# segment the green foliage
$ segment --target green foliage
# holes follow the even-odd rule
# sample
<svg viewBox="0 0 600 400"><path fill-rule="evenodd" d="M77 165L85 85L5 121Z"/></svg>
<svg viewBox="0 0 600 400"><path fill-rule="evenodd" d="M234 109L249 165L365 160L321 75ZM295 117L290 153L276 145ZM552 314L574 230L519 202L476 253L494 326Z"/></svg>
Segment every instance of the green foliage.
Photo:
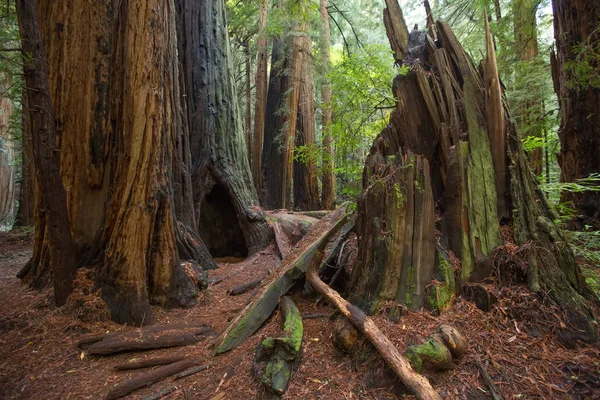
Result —
<svg viewBox="0 0 600 400"><path fill-rule="evenodd" d="M573 59L565 61L564 68L569 71L571 78L567 83L567 87L574 89L587 89L588 87L600 89L600 41L596 39L600 38L600 24L597 29L592 32L584 41L578 44L572 49Z"/></svg>

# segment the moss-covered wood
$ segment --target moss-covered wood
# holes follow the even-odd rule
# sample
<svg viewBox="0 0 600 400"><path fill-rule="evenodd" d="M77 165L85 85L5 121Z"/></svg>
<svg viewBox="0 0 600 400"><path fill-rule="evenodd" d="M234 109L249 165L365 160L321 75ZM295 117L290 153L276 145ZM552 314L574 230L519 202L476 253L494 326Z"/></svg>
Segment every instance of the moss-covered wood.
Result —
<svg viewBox="0 0 600 400"><path fill-rule="evenodd" d="M296 257L290 259L280 268L281 272L262 288L254 300L245 307L230 323L223 333L216 338L217 346L215 350L216 354L227 352L242 343L259 329L262 324L266 321L277 306L279 298L287 292L299 278L303 277L308 267L318 251L323 249L330 239L342 226L346 220L346 212L347 204L345 204L327 217L317 223L320 227L327 226L323 233L317 239L306 237L298 243L296 248L298 252Z"/></svg>
<svg viewBox="0 0 600 400"><path fill-rule="evenodd" d="M425 369L436 371L441 371L453 368L453 361L463 357L467 348L467 342L462 333L452 326L448 325L440 325L437 331L433 334L422 344L410 346L407 350L406 356L415 371L421 372Z"/></svg>
<svg viewBox="0 0 600 400"><path fill-rule="evenodd" d="M447 23L437 21L435 28L437 39L427 35L424 46L409 49L402 61L411 68L408 73L394 79L393 90L398 102L389 124L375 140L365 166L361 202L370 207L359 207L358 221L360 265L354 269L352 280L362 298L382 299L383 288L393 287L397 276L387 271L400 271L407 265L390 255L389 246L398 241L397 237L388 237L389 227L404 227L410 223L397 205L392 204L393 197L384 183L392 180L394 164L405 165L404 159L412 153L428 162L431 188L437 215L435 222L439 235L437 239L441 254L456 255L454 282L446 262L450 257L437 257L436 267L420 270L419 279L429 285L429 302L432 308L439 308L455 294L459 294L464 284L482 279L489 275L495 266L504 277L503 265L492 266L493 253L502 243L500 229L502 225L512 225L514 237L507 238L523 248L517 256L525 258L527 283L529 288L563 308L568 323L558 334L568 346L581 341L591 342L596 338L592 309L597 302L582 276L572 251L563 235L553 222L556 218L530 169L501 89L496 67L493 43L489 27L485 26L487 50L485 62L478 68L464 50ZM390 36L406 27L389 25L395 23L386 17L386 27ZM397 213L389 212L387 220L377 213L390 207ZM413 304L420 304L418 291L413 291ZM402 276L402 285L410 284L409 274ZM374 256L367 256L373 247L378 249ZM374 312L372 302L362 305ZM374 196L378 189L387 195ZM415 213L415 222L424 218ZM374 282L372 275L385 282ZM392 49L396 50L398 44L392 41Z"/></svg>
<svg viewBox="0 0 600 400"><path fill-rule="evenodd" d="M365 171L364 189L359 201L359 214L357 224L357 233L361 239L359 249L358 264L354 267L351 285L352 295L351 301L370 312L375 311L383 301L392 300L414 309L420 308L425 302L426 285L431 281L435 259L434 207L428 161L422 156L407 155L395 157L380 157L375 148L385 147L386 143L382 140L375 145L370 154Z"/></svg>
<svg viewBox="0 0 600 400"><path fill-rule="evenodd" d="M280 307L283 320L283 329L284 333L282 337L264 339L258 346L256 354L256 362L258 365L257 377L269 390L278 395L282 395L287 389L291 375L293 365L299 354L302 342L303 332L303 324L301 316L298 309L292 299L286 296L282 299Z"/></svg>

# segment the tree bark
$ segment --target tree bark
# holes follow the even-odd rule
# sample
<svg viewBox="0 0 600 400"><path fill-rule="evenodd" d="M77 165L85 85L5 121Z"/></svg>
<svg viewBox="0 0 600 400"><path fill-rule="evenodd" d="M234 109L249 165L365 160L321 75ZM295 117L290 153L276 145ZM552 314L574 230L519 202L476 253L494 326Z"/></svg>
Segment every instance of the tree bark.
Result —
<svg viewBox="0 0 600 400"><path fill-rule="evenodd" d="M600 158L596 155L600 154L600 87L582 86L571 70L566 67L568 62L580 63L586 56L586 50L579 54L576 49L578 45L588 46L600 42L600 31L598 27L600 19L600 8L597 3L583 0L553 0L554 30L556 42L556 56L553 61L553 77L560 110L561 122L559 133L561 148L558 160L561 167L561 182L572 182L600 171ZM561 201L572 201L575 209L584 217L577 222L580 228L584 224L600 227L600 191L587 191L583 193L563 193ZM595 66L597 72L598 64L592 61L591 67Z"/></svg>
<svg viewBox="0 0 600 400"><path fill-rule="evenodd" d="M335 185L334 154L333 140L330 130L330 126L332 119L332 90L330 82L328 82L328 76L330 68L330 50L331 44L328 5L328 0L320 0L321 35L320 40L321 64L321 75L326 79L321 88L322 116L323 148L322 172L322 193L321 200L323 209L333 209L335 201Z"/></svg>
<svg viewBox="0 0 600 400"><path fill-rule="evenodd" d="M529 66L534 65L538 56L538 46L536 12L540 1L532 0L517 0L513 4L515 48L516 55L519 61L524 64ZM532 136L541 138L543 134L543 125L539 120L543 114L542 101L539 92L534 90L528 93L525 91L524 98L517 102L516 107L518 115L516 117L517 127L523 136ZM543 163L543 147L537 147L528 154L532 170L536 176L541 175Z"/></svg>
<svg viewBox="0 0 600 400"><path fill-rule="evenodd" d="M192 179L194 190L194 204L198 230L213 255L248 255L266 247L271 238L271 231L259 206L258 198L246 153L246 143L234 85L225 12L224 0L210 1L178 0L182 27L180 34L183 50L180 54L185 76L192 163ZM230 235L222 236L224 231L230 231Z"/></svg>
<svg viewBox="0 0 600 400"><path fill-rule="evenodd" d="M35 182L35 170L33 156L32 142L31 121L27 111L23 110L22 115L21 167L21 178L19 192L19 203L15 219L14 226L34 226ZM23 91L22 100L22 104L27 104L27 92Z"/></svg>
<svg viewBox="0 0 600 400"><path fill-rule="evenodd" d="M4 97L0 97L0 227L10 227L13 223L15 216L15 202L18 192L15 182L15 148L12 136L10 130L10 120L14 110L13 102L8 98ZM10 82L7 78L6 74L1 74L0 91L4 92L10 86Z"/></svg>
<svg viewBox="0 0 600 400"><path fill-rule="evenodd" d="M312 51L312 40L308 35L308 25L304 24L301 36L297 38L299 43L298 60L298 79L296 83L298 94L298 105L295 132L295 147L306 146L308 156L301 160L295 159L293 165L293 186L294 208L300 210L321 210L318 188L318 181L316 161L314 154L316 147L316 138L314 110L315 106L314 79Z"/></svg>
<svg viewBox="0 0 600 400"><path fill-rule="evenodd" d="M40 2L40 23L48 58L50 89L60 143L62 183L65 187L71 234L77 239L81 256L80 263L98 269L97 282L115 321L139 325L152 323L150 304L194 305L202 268L196 263L189 262L183 267L178 257L202 262L202 267L215 266L202 242L189 227L195 223L192 205L188 135L180 89L181 84L176 54L177 39L173 1L139 0L117 3L112 1L89 4L79 0L74 3L65 1ZM36 193L34 256L18 276L38 289L48 282L50 215L42 205L40 195Z"/></svg>
<svg viewBox="0 0 600 400"><path fill-rule="evenodd" d="M566 345L573 346L579 341L592 342L597 337L592 322L593 294L585 282L572 251L562 233L553 223L556 217L529 168L515 125L511 121L498 77L492 38L486 23L487 61L480 69L475 67L447 24L437 21L438 42L434 42L430 35L417 59L410 56L411 72L395 78L393 87L398 102L389 124L376 139L367 160L363 176L363 191L360 198L368 207L360 206L358 219L359 257L365 265L353 271L352 282L362 282L364 277L377 276L383 281L369 291L356 284L352 293L363 300L373 297L415 303L420 300L418 291L414 291L406 300L397 298L394 291L377 291L381 287L393 287L402 274L386 273L401 265L394 257L368 258L376 242L389 238L390 242L402 240L402 226L393 225L402 216L372 215L397 200L386 180L392 180L397 171L412 168L409 154L414 153L428 160L431 185L439 222L434 222L432 208L424 208L411 219L425 228L411 230L414 236L422 235L415 243L421 244L438 242L438 255L433 268L415 269L415 276L402 277L401 283L414 282L427 285L434 279L429 295L430 308L441 308L456 295L466 283L483 279L495 268L501 277L512 273L493 263L495 250L501 245L500 223L512 225L514 233L513 242L523 248L523 260L527 265L526 277L529 288L557 304L564 310L569 324L557 333ZM401 250L391 251L391 244L376 254L395 255ZM378 185L382 193L378 199L372 194ZM419 185L427 195L427 181L424 177L424 185ZM369 222L380 225L373 229L367 229ZM402 191L402 181L397 181L400 193L411 193ZM434 225L442 235L435 238ZM460 261L452 262L451 251ZM416 249L409 242L403 248ZM506 190L499 189L506 179ZM428 213L433 217L428 220L422 215Z"/></svg>
<svg viewBox="0 0 600 400"><path fill-rule="evenodd" d="M267 48L267 39L265 31L267 20L267 16L268 0L262 0L260 4L257 46L258 52L256 65L255 86L255 103L253 139L250 152L252 173L254 180L255 186L259 192L262 187L262 161L263 141L265 120L266 104L267 78L267 63L268 59Z"/></svg>
<svg viewBox="0 0 600 400"><path fill-rule="evenodd" d="M45 52L38 22L38 11L34 0L21 0L16 3L23 49L25 82L28 90L28 102L27 107L31 119L33 154L37 167L36 172L41 196L47 215L50 261L53 277L55 302L60 306L64 304L72 291L72 285L78 261L77 249L71 235L65 192L60 173L60 162L56 138L57 133L49 86L48 72L45 62Z"/></svg>

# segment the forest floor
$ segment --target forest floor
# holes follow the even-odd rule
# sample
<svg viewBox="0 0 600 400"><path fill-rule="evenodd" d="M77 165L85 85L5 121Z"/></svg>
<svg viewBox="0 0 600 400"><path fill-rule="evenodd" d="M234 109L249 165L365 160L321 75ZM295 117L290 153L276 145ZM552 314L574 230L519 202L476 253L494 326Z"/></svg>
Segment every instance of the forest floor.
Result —
<svg viewBox="0 0 600 400"><path fill-rule="evenodd" d="M53 306L51 290L35 292L20 284L15 275L31 255L31 231L0 233L0 387L0 399L102 399L114 385L141 372L115 371L114 366L134 359L171 355L196 356L211 366L207 370L177 381L178 390L170 395L169 399L267 399L271 397L251 375L254 352L262 337L281 335L280 319L277 311L255 335L233 351L217 357L212 356L210 338L195 345L104 357L91 356L76 348L77 341L86 335L132 330L104 320L102 303L97 297L81 294L79 299L62 308ZM428 312L408 312L396 323L389 321L383 313L375 318L376 323L401 351L413 344L421 343L443 323L453 324L467 336L469 347L466 356L450 371L428 374L429 379L442 396L449 399L491 399L490 390L477 365L479 360L506 399L600 399L600 348L591 346L568 350L556 341L554 332L560 320L558 310L542 304L522 286L494 289L499 301L487 314L460 297L448 311L438 316ZM332 341L333 323L327 318L305 320L301 361L291 380L290 387L282 399L402 399L401 388L376 354L369 357L347 356L337 349ZM219 333L246 303L251 293L233 297L227 295L226 290L264 276L275 266L275 249L270 248L246 260L219 260L220 268L209 273L210 278L227 277L221 283L211 286L203 293L198 305L189 309L155 309L156 323L197 322L205 323ZM293 297L302 313L331 315L336 310L325 304L315 305L315 298L297 293ZM174 384L166 380L136 392L128 398L142 399Z"/></svg>

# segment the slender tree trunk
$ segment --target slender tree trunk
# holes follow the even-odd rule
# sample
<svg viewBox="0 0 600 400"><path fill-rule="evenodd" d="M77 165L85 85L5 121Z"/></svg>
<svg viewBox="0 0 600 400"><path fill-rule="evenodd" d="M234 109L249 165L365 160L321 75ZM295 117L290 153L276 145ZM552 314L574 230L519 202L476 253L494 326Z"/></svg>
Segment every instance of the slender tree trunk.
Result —
<svg viewBox="0 0 600 400"><path fill-rule="evenodd" d="M583 86L577 81L577 77L567 67L567 63L572 62L579 63L590 56L589 52L578 53L576 49L580 45L587 46L597 44L600 39L600 8L596 2L581 0L554 0L553 5L556 46L556 55L553 59L552 68L555 90L559 99L561 122L559 133L561 148L558 160L561 167L561 182L570 182L586 177L590 174L600 172L600 103L600 87ZM572 201L575 208L584 218L579 223L589 224L600 228L600 191L587 191L583 193L564 193L561 201Z"/></svg>
<svg viewBox="0 0 600 400"><path fill-rule="evenodd" d="M250 153L252 174L254 179L255 186L259 192L259 196L262 197L261 191L262 185L262 161L263 141L265 120L266 102L267 80L267 39L265 31L267 20L267 16L268 0L262 0L260 4L258 34L257 46L258 50L255 80L255 100L254 127L253 138Z"/></svg>
<svg viewBox="0 0 600 400"><path fill-rule="evenodd" d="M19 194L19 203L14 226L34 226L34 208L35 200L34 196L35 186L35 169L34 165L32 143L31 120L27 111L23 109L22 116L22 130L21 153L21 178ZM27 98L26 91L23 91L22 102L23 106L27 104Z"/></svg>
<svg viewBox="0 0 600 400"><path fill-rule="evenodd" d="M77 250L70 231L65 192L60 173L60 161L56 138L57 132L50 94L48 73L45 61L45 53L39 28L37 7L34 0L18 0L16 6L22 40L25 82L28 92L28 108L32 126L33 155L37 166L36 172L42 200L46 211L50 252L50 263L53 275L55 301L59 306L64 304L72 291L72 285L78 261Z"/></svg>
<svg viewBox="0 0 600 400"><path fill-rule="evenodd" d="M247 41L244 48L245 58L245 76L246 80L245 95L245 123L244 128L246 140L248 158L250 165L252 160L250 156L251 152L253 138L252 137L252 129L251 122L252 124L251 105L251 64L250 60L249 45Z"/></svg>
<svg viewBox="0 0 600 400"><path fill-rule="evenodd" d="M320 49L322 57L321 61L322 75L326 78L321 89L323 146L324 146L322 165L323 172L322 179L322 205L323 209L333 209L335 201L335 184L333 139L330 130L330 126L332 119L332 89L327 77L330 69L330 31L328 7L328 0L320 0L321 36L320 45Z"/></svg>
<svg viewBox="0 0 600 400"><path fill-rule="evenodd" d="M318 181L316 159L313 154L316 149L316 139L314 109L314 101L315 97L314 88L314 79L312 49L312 40L307 33L307 24L303 28L303 35L298 38L300 48L297 54L299 68L297 85L298 95L298 106L295 137L295 146L305 146L308 150L306 159L300 160L295 160L293 166L293 182L294 208L301 210L317 210L321 208L318 187Z"/></svg>
<svg viewBox="0 0 600 400"><path fill-rule="evenodd" d="M263 183L261 204L268 209L274 209L283 208L285 203L289 200L289 194L284 189L284 183L286 170L285 165L292 161L286 158L287 154L286 149L288 139L285 135L284 128L288 120L286 109L287 93L289 96L290 76L285 72L288 70L289 60L286 56L286 46L283 39L278 38L274 40L271 61L271 65L264 124L264 134L262 164L262 177Z"/></svg>
<svg viewBox="0 0 600 400"><path fill-rule="evenodd" d="M10 120L14 110L13 102L8 98L0 97L0 227L11 227L15 216L15 202L17 195L17 188L15 182L15 152L13 139L10 130ZM4 92L10 85L10 81L7 79L6 74L0 74L0 92Z"/></svg>
<svg viewBox="0 0 600 400"><path fill-rule="evenodd" d="M516 0L513 4L515 49L518 60L523 64L521 68L529 68L534 65L538 56L538 47L536 13L539 1L534 0ZM517 124L520 133L524 136L542 137L542 125L539 120L543 113L542 102L538 91L530 91L524 90L525 94L524 98L520 99L515 106L517 111ZM533 171L536 176L541 175L543 163L543 147L538 147L529 152L529 161ZM530 81L524 84L530 85Z"/></svg>
<svg viewBox="0 0 600 400"><path fill-rule="evenodd" d="M243 127L233 80L229 40L226 23L225 4L223 0L209 1L178 0L182 27L180 34L183 50L180 54L185 75L192 164L192 179L194 190L194 206L198 231L213 255L228 255L245 256L266 247L271 237L271 231L259 206L258 198L249 165Z"/></svg>

